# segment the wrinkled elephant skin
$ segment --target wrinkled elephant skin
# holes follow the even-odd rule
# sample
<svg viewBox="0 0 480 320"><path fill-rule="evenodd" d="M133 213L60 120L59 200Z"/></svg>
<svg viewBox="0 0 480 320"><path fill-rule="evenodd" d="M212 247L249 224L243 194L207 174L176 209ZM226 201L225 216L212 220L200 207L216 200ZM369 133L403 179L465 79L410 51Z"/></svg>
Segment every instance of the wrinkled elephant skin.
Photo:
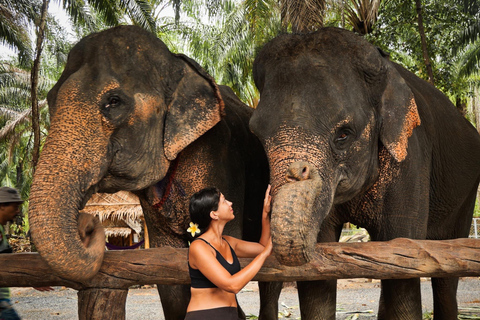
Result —
<svg viewBox="0 0 480 320"><path fill-rule="evenodd" d="M312 227L319 224L319 220L314 220L312 215L308 214L308 212L316 211L317 204L315 200L319 199L321 188L321 181L315 169L309 170L308 163L300 161L291 165L286 179L293 179L296 177L302 180L284 185L276 195L272 210L276 213L272 217L272 240L275 247L278 248L277 255L281 263L292 266L298 265L298 261L305 263L309 261L312 253L309 250L313 249L317 239L315 234L311 232ZM292 227L299 227L294 232L298 233L300 238L305 239L302 243L290 241L287 251L280 251L286 247L285 239L289 239ZM301 245L301 248L295 248L294 245ZM295 255L300 253L302 256Z"/></svg>
<svg viewBox="0 0 480 320"><path fill-rule="evenodd" d="M253 110L241 102L228 87L220 86L194 61L185 56L171 53L162 41L143 29L132 26L121 26L85 37L71 51L63 74L48 95L51 120L51 126L32 185L29 216L33 240L42 258L62 277L83 282L96 274L102 262L105 238L103 230L97 220L79 213L94 192L134 191L140 198L152 247L163 246L186 247L189 239L186 231L189 222L188 201L193 193L204 187L217 186L234 205L236 219L225 228L227 234L254 240L260 236L263 195L269 180L268 164L265 153L257 137L250 132L248 125ZM189 299L189 286L158 286L166 319L183 319Z"/></svg>
<svg viewBox="0 0 480 320"><path fill-rule="evenodd" d="M286 265L301 265L309 261L316 241L323 242L338 241L344 223L349 222L367 229L372 240L385 241L400 237L419 239L448 239L468 236L480 174L480 136L473 126L462 117L446 96L426 82L388 59L387 55L361 37L342 29L324 28L314 33L279 36L264 46L254 62L254 80L262 96L250 122L250 128L260 139L266 151L270 166L273 195L272 218L272 236L276 258ZM404 280L383 280L378 319L422 319L422 307L418 279ZM319 281L298 283L302 319L335 319L335 281ZM457 279L433 278L435 319L457 319L456 295Z"/></svg>

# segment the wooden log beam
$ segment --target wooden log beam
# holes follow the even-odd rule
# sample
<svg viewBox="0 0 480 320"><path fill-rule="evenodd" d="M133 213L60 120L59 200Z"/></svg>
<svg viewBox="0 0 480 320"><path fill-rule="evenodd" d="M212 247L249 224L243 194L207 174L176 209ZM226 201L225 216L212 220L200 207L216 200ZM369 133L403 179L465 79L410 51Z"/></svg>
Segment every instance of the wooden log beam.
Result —
<svg viewBox="0 0 480 320"><path fill-rule="evenodd" d="M462 239L437 241L427 240L413 240L400 238L386 242L348 243L325 243L316 245L316 254L309 263L302 266L292 267L280 265L273 256L268 258L264 266L253 280L259 281L299 281L356 278L391 279L426 277L480 276L480 240L470 239ZM187 249L177 249L167 247L144 250L106 251L104 262L98 274L90 280L82 283L66 280L59 277L42 261L38 254L33 253L13 254L0 254L0 287L16 287L58 285L70 287L78 290L82 288L103 288L124 289L135 284L189 284L189 279L186 260ZM242 267L249 263L251 259L240 259Z"/></svg>

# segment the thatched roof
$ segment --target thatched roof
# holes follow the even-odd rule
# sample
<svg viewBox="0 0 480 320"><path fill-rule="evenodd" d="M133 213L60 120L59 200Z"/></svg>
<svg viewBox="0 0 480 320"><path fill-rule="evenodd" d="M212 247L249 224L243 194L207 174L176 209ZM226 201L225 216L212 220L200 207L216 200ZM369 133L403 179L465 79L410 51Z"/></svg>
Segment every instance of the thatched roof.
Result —
<svg viewBox="0 0 480 320"><path fill-rule="evenodd" d="M126 238L132 233L132 229L130 228L114 227L116 228L105 228L105 235L108 237L121 237Z"/></svg>
<svg viewBox="0 0 480 320"><path fill-rule="evenodd" d="M85 212L99 217L100 221L111 220L138 220L143 218L143 212L138 197L132 193L127 191L120 191L114 194L100 193L94 194L88 202L83 210Z"/></svg>
<svg viewBox="0 0 480 320"><path fill-rule="evenodd" d="M83 211L98 217L105 229L106 236L118 236L127 237L131 234L132 229L138 234L142 231L142 226L143 212L138 197L131 192L121 191L113 194L101 193L94 194L87 203Z"/></svg>

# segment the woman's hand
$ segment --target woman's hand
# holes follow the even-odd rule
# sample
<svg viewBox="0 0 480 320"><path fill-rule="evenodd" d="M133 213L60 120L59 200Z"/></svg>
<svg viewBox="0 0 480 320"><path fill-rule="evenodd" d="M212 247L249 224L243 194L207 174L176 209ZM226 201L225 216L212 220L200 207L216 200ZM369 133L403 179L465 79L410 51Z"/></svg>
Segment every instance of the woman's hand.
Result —
<svg viewBox="0 0 480 320"><path fill-rule="evenodd" d="M262 253L264 253L267 257L271 255L273 247L272 241L271 237L270 237Z"/></svg>
<svg viewBox="0 0 480 320"><path fill-rule="evenodd" d="M271 185L269 184L266 191L264 200L263 209L263 219L267 219L269 214L271 210L271 194L270 196Z"/></svg>

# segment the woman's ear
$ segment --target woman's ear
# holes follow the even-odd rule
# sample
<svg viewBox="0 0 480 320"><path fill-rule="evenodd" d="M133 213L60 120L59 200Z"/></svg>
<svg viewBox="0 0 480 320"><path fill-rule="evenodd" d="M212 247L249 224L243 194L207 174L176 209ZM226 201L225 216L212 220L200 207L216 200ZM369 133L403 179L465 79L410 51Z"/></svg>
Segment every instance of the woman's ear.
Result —
<svg viewBox="0 0 480 320"><path fill-rule="evenodd" d="M210 214L211 219L214 220L218 220L218 216L215 211L211 211Z"/></svg>

